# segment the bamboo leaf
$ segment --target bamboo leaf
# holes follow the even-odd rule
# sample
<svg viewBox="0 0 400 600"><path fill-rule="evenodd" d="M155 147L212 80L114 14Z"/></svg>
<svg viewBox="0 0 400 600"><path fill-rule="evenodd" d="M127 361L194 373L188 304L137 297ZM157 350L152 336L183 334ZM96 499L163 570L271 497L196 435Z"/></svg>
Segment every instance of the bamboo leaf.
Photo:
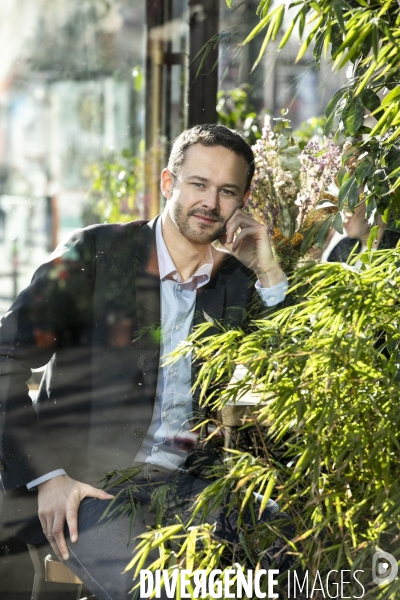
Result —
<svg viewBox="0 0 400 600"><path fill-rule="evenodd" d="M266 15L268 11L272 0L261 0L261 1L258 7L257 8L256 13L257 15L261 14L264 16Z"/></svg>
<svg viewBox="0 0 400 600"><path fill-rule="evenodd" d="M274 17L274 16L280 7L279 7L264 17L257 26L253 28L253 29L241 44L243 46L247 44L257 36L269 23Z"/></svg>
<svg viewBox="0 0 400 600"><path fill-rule="evenodd" d="M253 72L256 67L259 63L264 54L268 44L271 38L273 27L273 21L271 21L261 47L260 50L259 54L255 62L252 67L251 72Z"/></svg>
<svg viewBox="0 0 400 600"><path fill-rule="evenodd" d="M382 103L382 107L386 107L392 103L398 101L400 98L400 86L397 86L392 90L383 98Z"/></svg>
<svg viewBox="0 0 400 600"><path fill-rule="evenodd" d="M259 518L261 518L261 516L265 509L271 496L275 483L275 479L274 475L271 474L266 488L262 499L259 511Z"/></svg>
<svg viewBox="0 0 400 600"><path fill-rule="evenodd" d="M307 9L308 8L304 7L300 10L299 15L299 26L298 30L299 34L299 38L302 39L303 34L305 26Z"/></svg>
<svg viewBox="0 0 400 600"><path fill-rule="evenodd" d="M378 59L379 49L379 28L374 24L372 32L372 38L373 54L376 61Z"/></svg>
<svg viewBox="0 0 400 600"><path fill-rule="evenodd" d="M315 43L313 53L316 65L319 70L320 67L320 63L322 51L323 50L326 31L320 31L317 35L315 41ZM294 27L294 22L293 25Z"/></svg>
<svg viewBox="0 0 400 600"><path fill-rule="evenodd" d="M271 23L271 27L273 28L272 33L272 40L274 41L281 27L283 20L285 12L285 5L281 5L274 20L274 24Z"/></svg>
<svg viewBox="0 0 400 600"><path fill-rule="evenodd" d="M304 541L305 540L315 532L315 530L316 529L312 528L299 535L293 539L293 543L296 543L300 541Z"/></svg>
<svg viewBox="0 0 400 600"><path fill-rule="evenodd" d="M333 10L336 17L339 25L341 29L344 34L346 33L346 29L343 17L342 8L342 4L341 2L337 0L333 0L332 5Z"/></svg>
<svg viewBox="0 0 400 600"><path fill-rule="evenodd" d="M303 57L307 50L316 32L320 26L324 19L323 15L319 19L314 27L303 43L296 57L295 61L296 63Z"/></svg>
<svg viewBox="0 0 400 600"><path fill-rule="evenodd" d="M388 129L392 122L398 110L397 106L390 105L383 114L378 121L370 133L371 137L379 132L381 136Z"/></svg>
<svg viewBox="0 0 400 600"><path fill-rule="evenodd" d="M278 48L279 50L283 48L285 46L289 39L293 31L295 25L298 18L298 14L292 21L289 26L289 27L283 37L279 44Z"/></svg>

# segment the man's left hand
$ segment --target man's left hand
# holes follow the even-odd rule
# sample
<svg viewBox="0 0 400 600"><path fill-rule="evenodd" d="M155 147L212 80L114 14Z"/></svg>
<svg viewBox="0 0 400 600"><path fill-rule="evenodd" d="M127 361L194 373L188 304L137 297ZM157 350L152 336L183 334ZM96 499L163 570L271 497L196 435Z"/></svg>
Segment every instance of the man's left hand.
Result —
<svg viewBox="0 0 400 600"><path fill-rule="evenodd" d="M222 246L228 250L243 264L255 272L263 288L271 287L283 281L283 272L279 266L273 255L267 231L264 225L263 225L238 208L226 223L226 234L219 239ZM235 238L235 233L239 228L240 231Z"/></svg>

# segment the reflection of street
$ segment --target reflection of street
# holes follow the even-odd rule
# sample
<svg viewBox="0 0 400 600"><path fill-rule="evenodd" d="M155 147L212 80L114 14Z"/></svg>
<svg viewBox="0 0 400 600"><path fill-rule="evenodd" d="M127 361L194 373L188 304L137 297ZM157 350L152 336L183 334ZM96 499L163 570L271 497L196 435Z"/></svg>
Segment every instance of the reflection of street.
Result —
<svg viewBox="0 0 400 600"><path fill-rule="evenodd" d="M0 317L8 310L17 294L29 284L34 272L48 257L53 244L54 235L52 214L49 208L50 203L48 198L38 198L22 196L2 195L0 199ZM33 565L25 544L15 539L3 540L0 534L0 597L4 600L30 600L34 574ZM76 586L65 585L60 589L60 584L46 584L46 597L56 597L60 600L72 600L76 598ZM42 373L36 371L29 382L31 399L35 399ZM0 493L0 514L3 496Z"/></svg>
<svg viewBox="0 0 400 600"><path fill-rule="evenodd" d="M2 195L0 199L1 218L0 229L0 315L4 314L9 308L17 293L29 285L33 273L36 269L49 255L49 237L51 237L51 225L46 217L46 198L30 198L22 196L16 196Z"/></svg>

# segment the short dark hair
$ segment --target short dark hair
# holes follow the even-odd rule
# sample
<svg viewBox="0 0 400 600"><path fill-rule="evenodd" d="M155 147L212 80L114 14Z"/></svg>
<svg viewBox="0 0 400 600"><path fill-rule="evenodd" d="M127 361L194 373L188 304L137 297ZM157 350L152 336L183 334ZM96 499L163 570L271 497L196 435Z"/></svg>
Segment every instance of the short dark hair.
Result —
<svg viewBox="0 0 400 600"><path fill-rule="evenodd" d="M204 146L222 146L232 151L245 159L248 164L248 169L245 193L250 187L255 168L253 151L249 145L237 131L228 128L222 125L209 124L195 126L182 132L176 139L172 147L168 163L168 168L173 175L177 176L180 166L183 164L187 148L198 143Z"/></svg>

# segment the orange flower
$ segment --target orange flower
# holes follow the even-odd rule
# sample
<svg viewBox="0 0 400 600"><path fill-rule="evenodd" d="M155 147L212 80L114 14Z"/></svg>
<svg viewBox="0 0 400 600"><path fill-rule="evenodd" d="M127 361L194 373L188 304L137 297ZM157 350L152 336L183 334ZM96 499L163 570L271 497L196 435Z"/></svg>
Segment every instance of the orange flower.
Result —
<svg viewBox="0 0 400 600"><path fill-rule="evenodd" d="M284 237L282 233L278 227L275 227L274 230L272 237L274 243L276 244L283 240Z"/></svg>
<svg viewBox="0 0 400 600"><path fill-rule="evenodd" d="M304 238L304 236L298 232L296 232L292 238L291 241L291 243L293 247L300 246Z"/></svg>

